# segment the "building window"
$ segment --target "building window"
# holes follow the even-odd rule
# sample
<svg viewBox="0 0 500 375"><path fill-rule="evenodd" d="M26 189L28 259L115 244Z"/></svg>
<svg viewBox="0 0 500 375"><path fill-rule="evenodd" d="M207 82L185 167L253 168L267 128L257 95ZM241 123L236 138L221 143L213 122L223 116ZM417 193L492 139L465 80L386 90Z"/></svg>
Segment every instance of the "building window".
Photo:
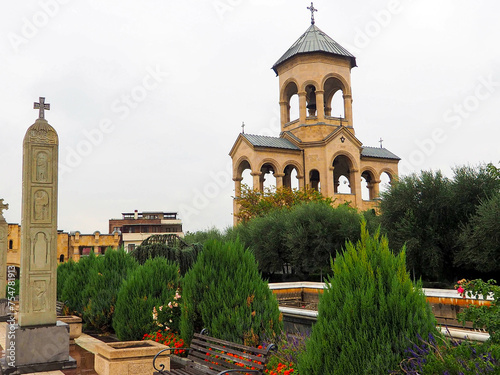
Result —
<svg viewBox="0 0 500 375"><path fill-rule="evenodd" d="M13 248L13 240L9 240L9 249L12 250Z"/></svg>
<svg viewBox="0 0 500 375"><path fill-rule="evenodd" d="M129 244L128 247L128 252L133 252L131 251L135 250L135 244Z"/></svg>

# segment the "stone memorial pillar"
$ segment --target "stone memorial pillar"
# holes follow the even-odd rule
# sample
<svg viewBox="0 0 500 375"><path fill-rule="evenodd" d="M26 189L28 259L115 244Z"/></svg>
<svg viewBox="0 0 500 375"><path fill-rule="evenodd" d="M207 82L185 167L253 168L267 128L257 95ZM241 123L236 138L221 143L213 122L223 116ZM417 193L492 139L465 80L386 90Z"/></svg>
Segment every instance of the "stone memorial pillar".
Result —
<svg viewBox="0 0 500 375"><path fill-rule="evenodd" d="M2 375L32 372L49 371L75 367L76 363L69 355L69 326L56 320L57 234L58 163L58 136L54 128L44 119L44 111L50 109L50 105L44 103L45 98L40 98L40 102L35 104L35 109L39 109L39 117L27 131L23 144L23 169L21 241L20 300L18 319L18 326L11 327L7 339L7 353L2 365Z"/></svg>
<svg viewBox="0 0 500 375"><path fill-rule="evenodd" d="M8 225L3 215L3 211L8 209L8 204L4 204L4 200L0 198L0 321L6 321L10 315L10 310L7 297L6 299L6 286L7 282L6 278L7 274L7 262L8 240Z"/></svg>
<svg viewBox="0 0 500 375"><path fill-rule="evenodd" d="M6 299L6 276L7 262L8 240L8 225L3 215L3 210L8 210L8 204L4 204L4 199L0 199L0 299Z"/></svg>

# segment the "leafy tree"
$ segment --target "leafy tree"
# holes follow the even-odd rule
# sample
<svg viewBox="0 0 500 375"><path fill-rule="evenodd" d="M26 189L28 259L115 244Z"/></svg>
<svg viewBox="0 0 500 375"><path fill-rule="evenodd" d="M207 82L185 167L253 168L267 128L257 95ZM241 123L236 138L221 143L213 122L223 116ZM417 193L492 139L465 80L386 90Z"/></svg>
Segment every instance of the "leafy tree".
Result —
<svg viewBox="0 0 500 375"><path fill-rule="evenodd" d="M185 274L189 268L193 265L197 258L198 254L202 251L203 247L201 244L197 243L192 244L189 246L184 248L176 247L171 247L164 243L150 243L152 244L141 245L137 247L130 253L140 264L144 264L149 259L158 257L162 257L178 264L180 268L181 274Z"/></svg>
<svg viewBox="0 0 500 375"><path fill-rule="evenodd" d="M378 235L370 236L363 223L361 234L361 240L355 245L348 243L346 251L332 262L334 276L330 278L318 307L318 319L312 329L311 339L307 342L305 353L299 357L298 368L301 374L315 375L342 374L386 374L397 366L402 359L408 344L408 340L416 341L418 336L427 337L429 333L437 334L435 326L436 322L431 310L419 285L414 285L406 269L404 250L395 256L389 248L387 238Z"/></svg>
<svg viewBox="0 0 500 375"><path fill-rule="evenodd" d="M493 165L472 168L468 166L456 168L452 179L445 178L441 172L422 171L419 175L415 174L401 178L393 183L390 190L382 194L381 209L382 225L392 243L398 248L406 243L408 266L414 277L421 277L425 280L432 281L451 280L464 273L469 267L464 260L463 244L459 239L463 230L482 202L500 192L500 180ZM455 259L456 254L462 254L461 262Z"/></svg>
<svg viewBox="0 0 500 375"><path fill-rule="evenodd" d="M222 241L226 239L226 231L222 231L215 227L213 227L204 231L188 232L185 235L184 239L187 243L192 244L198 243L202 244L210 240L215 240Z"/></svg>
<svg viewBox="0 0 500 375"><path fill-rule="evenodd" d="M459 242L462 246L455 258L455 264L465 267L474 269L478 271L495 273L500 274L500 233L499 229L500 217L500 192L490 199L483 201L477 209L476 213L464 227L462 232L459 237Z"/></svg>
<svg viewBox="0 0 500 375"><path fill-rule="evenodd" d="M134 270L125 281L119 291L113 321L113 327L119 339L123 341L142 339L145 334L154 330L157 326L153 318L153 307L163 305L168 301L173 300L180 283L180 277L178 265L169 261L161 256L153 259L148 259L145 263Z"/></svg>
<svg viewBox="0 0 500 375"><path fill-rule="evenodd" d="M330 197L325 197L318 191L310 188L294 190L284 187L273 189L265 188L263 192L249 188L247 185L242 185L241 194L238 199L238 203L240 207L239 212L235 216L245 222L259 216L262 216L277 208L291 207L302 202L325 202L332 205L333 201Z"/></svg>
<svg viewBox="0 0 500 375"><path fill-rule="evenodd" d="M246 250L240 242L227 242L209 241L195 263L192 269L187 272L182 281L183 299L183 305L180 328L183 339L187 342L191 341L193 333L205 328L209 330L210 335L225 340L250 345L258 345L265 336L269 337L280 332L282 328L282 323L277 300L259 274L255 259L250 251Z"/></svg>

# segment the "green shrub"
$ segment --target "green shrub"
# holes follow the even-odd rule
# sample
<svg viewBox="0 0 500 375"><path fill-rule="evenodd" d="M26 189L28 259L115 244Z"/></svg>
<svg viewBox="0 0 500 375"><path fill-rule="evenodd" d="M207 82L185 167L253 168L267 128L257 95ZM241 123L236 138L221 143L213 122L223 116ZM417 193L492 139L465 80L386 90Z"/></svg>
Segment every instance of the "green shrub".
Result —
<svg viewBox="0 0 500 375"><path fill-rule="evenodd" d="M404 250L396 256L390 251L387 239L377 234L370 236L363 222L361 233L361 239L356 246L349 242L343 254L338 256L332 265L334 276L330 278L324 293L319 302L317 323L313 326L311 338L306 345L306 351L299 359L299 373L311 375L342 374L384 374L395 368L402 359L409 340L416 340L418 334L426 338L429 333L437 334L435 326L435 319L420 287L413 284L406 269Z"/></svg>
<svg viewBox="0 0 500 375"><path fill-rule="evenodd" d="M83 301L87 301L83 311L83 318L86 328L91 328L100 331L106 332L110 330L112 326L112 320L116 304L117 295L124 280L130 272L137 268L138 264L133 257L132 257L122 249L116 250L108 249L104 256L97 257L94 268L89 272L89 277L82 294Z"/></svg>
<svg viewBox="0 0 500 375"><path fill-rule="evenodd" d="M196 260L197 257L203 248L203 245L197 243L185 248L171 247L163 243L153 243L139 246L130 253L140 264L144 264L149 259L157 257L162 257L167 259L172 262L176 262L180 268L181 274L185 274L192 266Z"/></svg>
<svg viewBox="0 0 500 375"><path fill-rule="evenodd" d="M180 282L180 278L178 265L171 263L166 258L158 257L146 261L143 265L134 270L124 282L118 294L113 320L113 327L117 335L120 340L139 340L143 338L145 334L158 329L153 319L153 308L173 299Z"/></svg>
<svg viewBox="0 0 500 375"><path fill-rule="evenodd" d="M62 286L62 290L59 298L65 303L69 310L69 312L82 316L84 307L89 302L83 298L84 288L88 281L91 273L96 266L97 258L92 251L89 256L81 257L79 261L75 263L71 272L66 278L66 280Z"/></svg>
<svg viewBox="0 0 500 375"><path fill-rule="evenodd" d="M60 302L62 299L62 293L64 285L66 285L67 282L69 277L73 272L76 266L76 263L72 260L70 259L69 261L59 264L57 268L57 298Z"/></svg>
<svg viewBox="0 0 500 375"><path fill-rule="evenodd" d="M276 299L259 274L257 264L251 252L245 249L239 241L222 243L215 241L208 241L192 269L184 276L182 285L183 293L183 308L181 318L181 331L184 341L190 342L194 332L198 332L203 328L207 328L210 335L229 341L251 345L257 345L266 335L269 337L282 331L282 324Z"/></svg>

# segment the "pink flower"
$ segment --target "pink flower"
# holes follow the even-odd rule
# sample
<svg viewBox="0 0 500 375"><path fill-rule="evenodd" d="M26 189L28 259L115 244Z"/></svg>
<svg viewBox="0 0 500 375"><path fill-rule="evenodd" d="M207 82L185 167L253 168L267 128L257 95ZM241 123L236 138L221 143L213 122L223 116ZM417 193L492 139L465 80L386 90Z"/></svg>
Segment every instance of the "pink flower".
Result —
<svg viewBox="0 0 500 375"><path fill-rule="evenodd" d="M457 290L458 293L462 295L464 295L462 294L466 291L465 290L461 285Z"/></svg>

